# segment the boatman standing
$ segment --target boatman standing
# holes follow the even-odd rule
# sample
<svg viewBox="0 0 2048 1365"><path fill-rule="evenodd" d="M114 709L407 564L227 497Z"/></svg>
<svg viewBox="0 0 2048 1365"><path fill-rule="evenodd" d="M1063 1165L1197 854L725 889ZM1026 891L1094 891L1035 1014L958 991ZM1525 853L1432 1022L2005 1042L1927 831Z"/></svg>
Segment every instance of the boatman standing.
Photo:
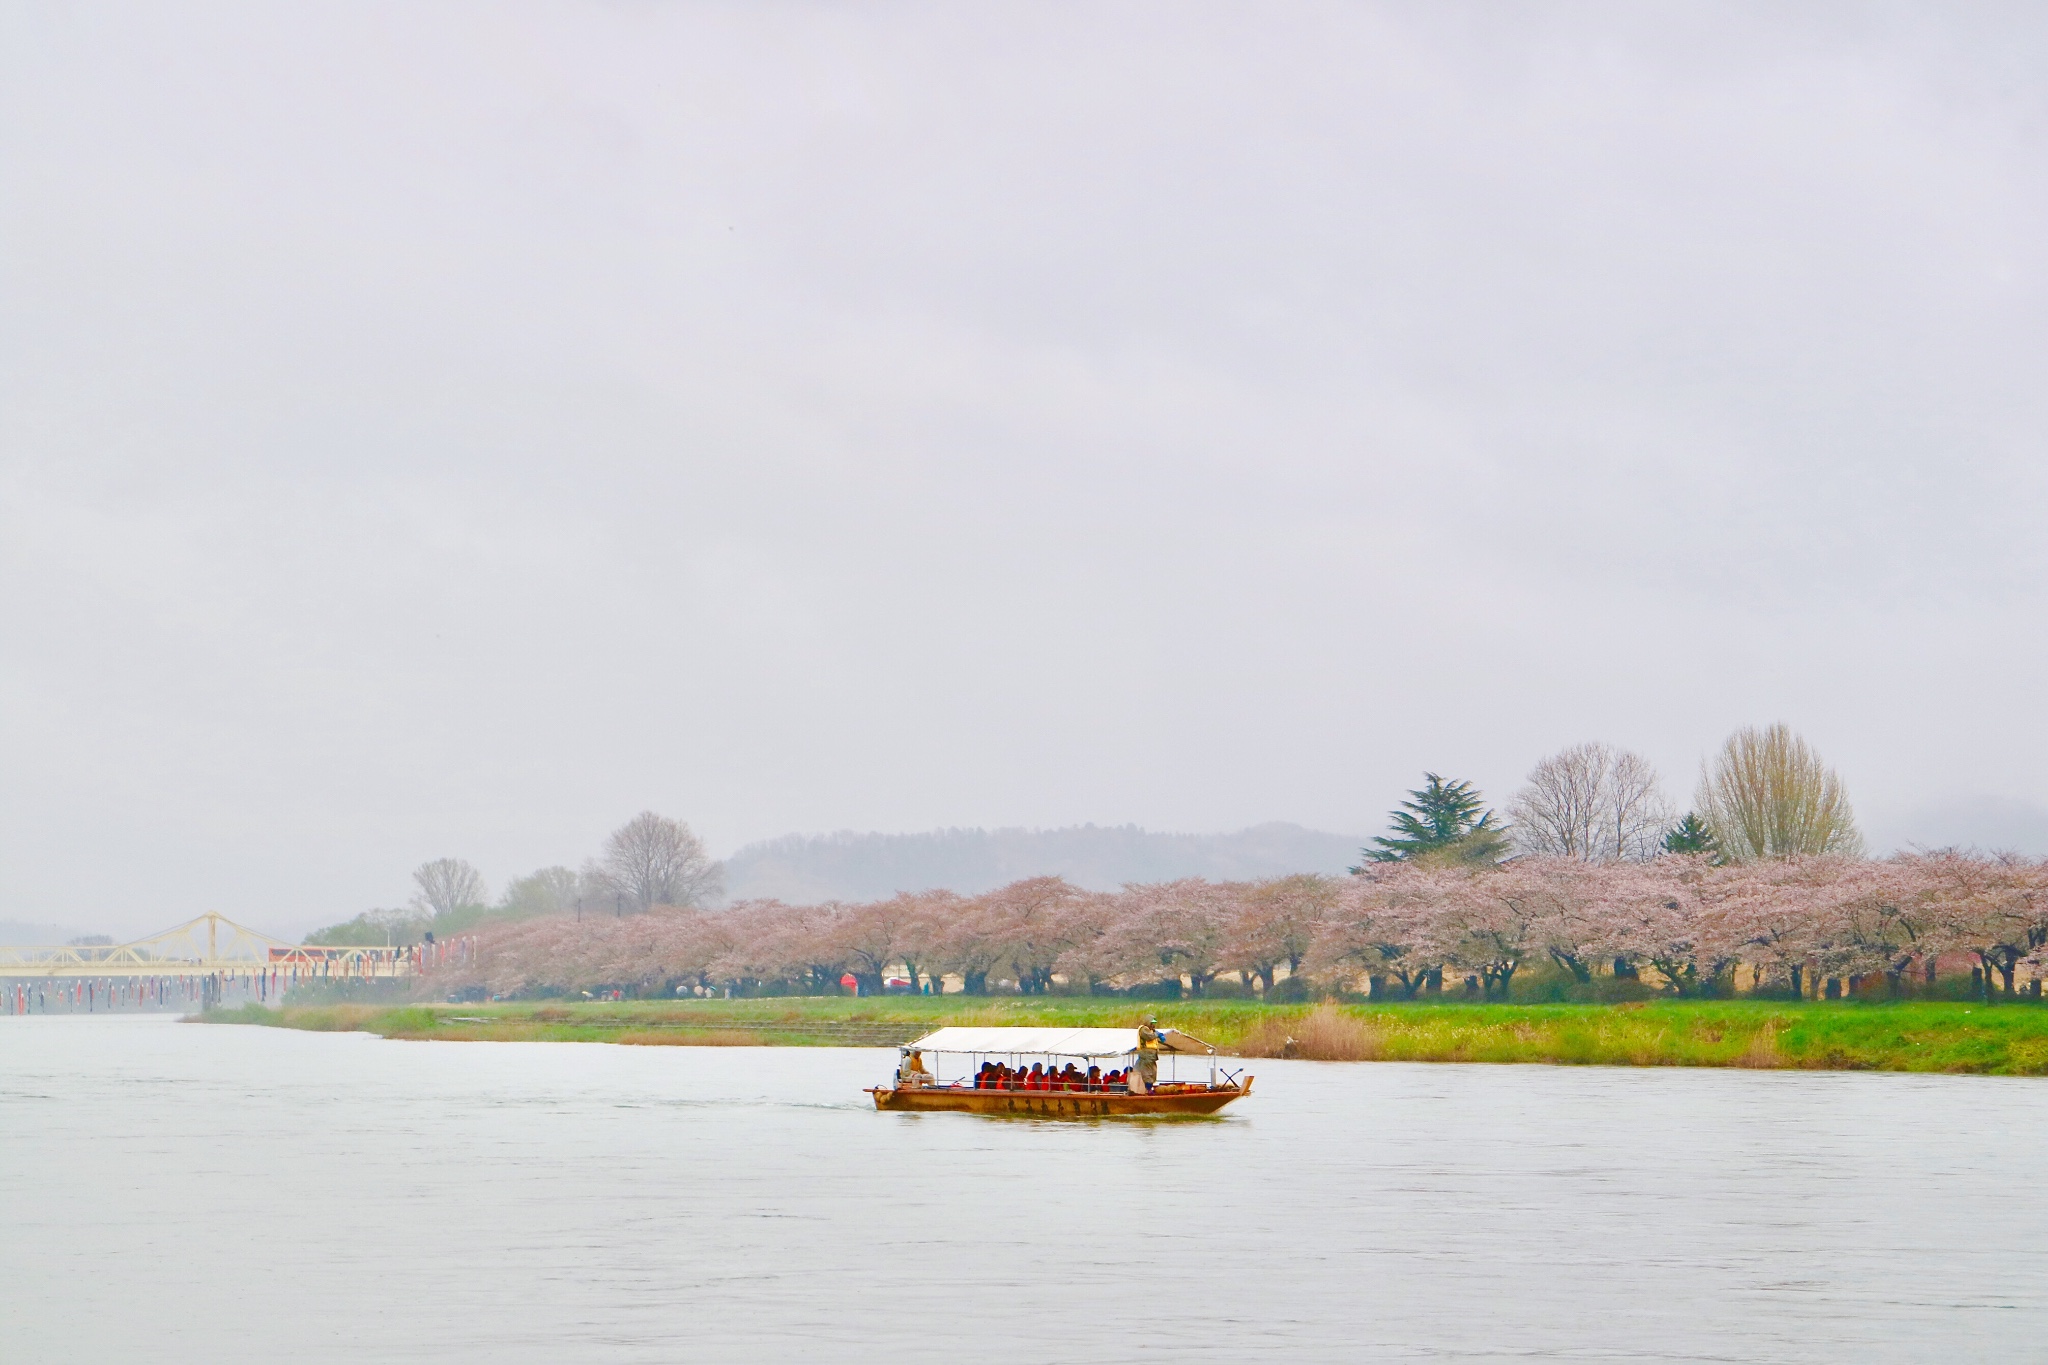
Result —
<svg viewBox="0 0 2048 1365"><path fill-rule="evenodd" d="M1128 1085L1132 1094L1151 1093L1156 1083L1161 1037L1155 1016L1148 1016L1138 1031L1137 1046L1137 1065Z"/></svg>

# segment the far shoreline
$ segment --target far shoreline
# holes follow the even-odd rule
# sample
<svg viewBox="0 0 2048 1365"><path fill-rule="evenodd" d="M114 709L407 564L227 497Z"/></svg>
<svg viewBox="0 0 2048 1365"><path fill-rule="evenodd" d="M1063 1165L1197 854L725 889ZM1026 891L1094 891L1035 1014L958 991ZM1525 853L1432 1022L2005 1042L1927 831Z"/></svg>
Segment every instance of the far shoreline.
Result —
<svg viewBox="0 0 2048 1365"><path fill-rule="evenodd" d="M1864 1002L1659 1000L1618 1004L1337 1003L1297 1004L1192 1000L1152 1002L1081 997L950 997L775 997L734 1000L243 1006L194 1016L198 1022L370 1033L393 1040L589 1042L644 1046L897 1046L943 1025L1129 1026L1151 1013L1237 1057L1321 1060L1818 1070L2033 1076L2048 1075L2048 1010L2031 1004L1928 1001Z"/></svg>

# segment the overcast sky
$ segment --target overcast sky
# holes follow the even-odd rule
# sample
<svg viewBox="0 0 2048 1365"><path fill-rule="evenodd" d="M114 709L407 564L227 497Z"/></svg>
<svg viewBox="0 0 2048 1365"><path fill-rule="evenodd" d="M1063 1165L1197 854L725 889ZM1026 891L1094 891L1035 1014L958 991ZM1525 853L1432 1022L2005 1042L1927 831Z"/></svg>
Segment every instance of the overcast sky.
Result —
<svg viewBox="0 0 2048 1365"><path fill-rule="evenodd" d="M690 820L717 853L785 832L1108 822L1207 832L1276 819L1365 834L1427 767L1506 797L1545 752L1596 737L1649 754L1683 802L1705 756L1734 726L1787 720L1842 771L1873 840L2048 839L2044 509L2048 509L2048 28L2034 5L1203 5L9 4L0 22L0 916L140 933L209 908L287 933L405 899L421 859L466 856L492 879L582 857L642 807Z"/></svg>

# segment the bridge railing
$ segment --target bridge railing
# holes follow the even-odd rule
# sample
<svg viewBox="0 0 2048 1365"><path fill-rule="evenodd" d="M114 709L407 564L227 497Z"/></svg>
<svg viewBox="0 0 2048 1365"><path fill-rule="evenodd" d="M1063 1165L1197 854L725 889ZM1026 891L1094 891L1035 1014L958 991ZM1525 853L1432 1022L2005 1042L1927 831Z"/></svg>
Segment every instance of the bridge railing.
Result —
<svg viewBox="0 0 2048 1365"><path fill-rule="evenodd" d="M396 977L417 974L424 962L419 949L394 946L295 945L209 912L181 925L129 943L46 945L0 947L0 977L119 977L273 973L285 977Z"/></svg>

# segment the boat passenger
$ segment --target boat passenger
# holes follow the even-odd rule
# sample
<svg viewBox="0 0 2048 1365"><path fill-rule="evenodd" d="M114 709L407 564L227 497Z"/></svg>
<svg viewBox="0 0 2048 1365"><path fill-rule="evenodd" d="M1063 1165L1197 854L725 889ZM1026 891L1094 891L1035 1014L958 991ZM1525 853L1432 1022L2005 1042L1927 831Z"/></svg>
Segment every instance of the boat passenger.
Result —
<svg viewBox="0 0 2048 1365"><path fill-rule="evenodd" d="M924 1066L920 1050L913 1048L906 1050L898 1069L897 1080L898 1088L921 1088L931 1085L933 1078L931 1072Z"/></svg>
<svg viewBox="0 0 2048 1365"><path fill-rule="evenodd" d="M1091 1065L1086 1074L1084 1080L1085 1089L1089 1091L1098 1091L1104 1088L1103 1073L1098 1065Z"/></svg>

